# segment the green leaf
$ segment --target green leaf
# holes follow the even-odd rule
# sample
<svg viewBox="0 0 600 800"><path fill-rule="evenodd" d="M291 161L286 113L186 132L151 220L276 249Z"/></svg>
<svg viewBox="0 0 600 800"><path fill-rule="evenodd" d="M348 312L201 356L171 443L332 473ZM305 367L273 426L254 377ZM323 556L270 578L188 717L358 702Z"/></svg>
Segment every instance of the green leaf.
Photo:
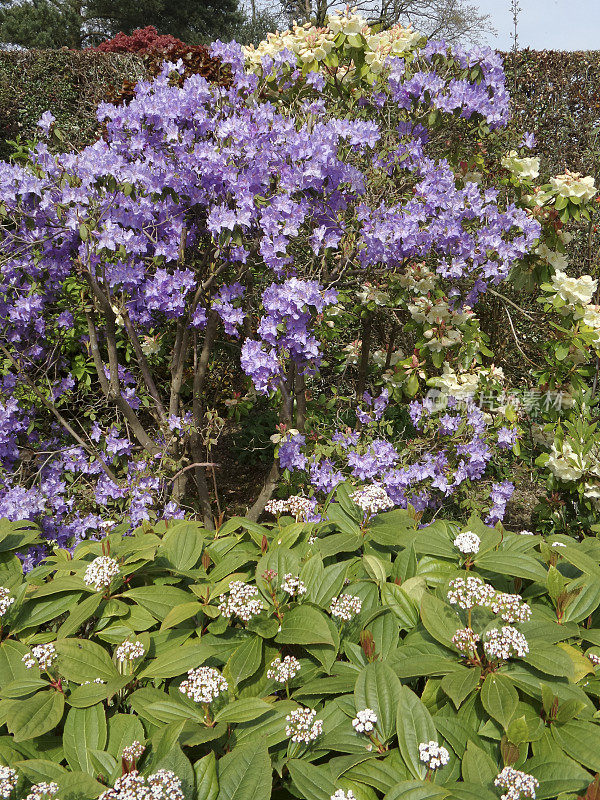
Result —
<svg viewBox="0 0 600 800"><path fill-rule="evenodd" d="M419 743L437 739L435 726L428 710L419 698L407 686L401 686L400 697L397 709L396 727L400 752L412 775L417 778L424 778L426 774L426 767L419 759Z"/></svg>
<svg viewBox="0 0 600 800"><path fill-rule="evenodd" d="M580 721L571 721L562 726L552 725L552 732L553 738L566 754L576 761L594 772L600 772L600 728L592 723Z"/></svg>
<svg viewBox="0 0 600 800"><path fill-rule="evenodd" d="M397 618L402 628L406 630L411 630L417 625L419 618L419 611L418 606L402 587L394 583L386 583L381 586L381 598L383 605L388 606Z"/></svg>
<svg viewBox="0 0 600 800"><path fill-rule="evenodd" d="M259 718L272 709L272 705L256 697L240 699L228 704L217 713L214 718L214 722L226 722L230 723L234 722L238 723L247 722Z"/></svg>
<svg viewBox="0 0 600 800"><path fill-rule="evenodd" d="M462 667L444 677L441 682L441 687L451 700L457 709L458 709L467 696L478 686L481 676L481 671L480 667L474 668Z"/></svg>
<svg viewBox="0 0 600 800"><path fill-rule="evenodd" d="M50 686L48 681L33 677L16 679L5 685L0 693L0 697L4 699L15 699L27 696Z"/></svg>
<svg viewBox="0 0 600 800"><path fill-rule="evenodd" d="M272 767L266 744L263 738L256 736L253 741L238 745L219 760L218 773L219 789L218 800L269 800L271 796L272 782Z"/></svg>
<svg viewBox="0 0 600 800"><path fill-rule="evenodd" d="M481 693L481 700L484 707L487 712L502 725L502 727L506 730L516 710L518 702L518 694L510 678L498 673L492 673L487 675L482 686Z"/></svg>
<svg viewBox="0 0 600 800"><path fill-rule="evenodd" d="M402 781L385 795L384 800L442 800L450 795L450 791L443 787L435 785L429 782L416 780L414 781Z"/></svg>
<svg viewBox="0 0 600 800"><path fill-rule="evenodd" d="M219 790L217 775L216 760L214 750L195 763L194 768L196 788L195 800L216 800Z"/></svg>
<svg viewBox="0 0 600 800"><path fill-rule="evenodd" d="M91 707L82 709L71 708L66 717L63 735L63 745L65 757L72 770L78 770L94 775L94 770L89 750L102 750L106 743L107 729L103 704L98 704Z"/></svg>
<svg viewBox="0 0 600 800"><path fill-rule="evenodd" d="M497 775L499 770L495 761L482 749L476 745L473 741L469 741L462 759L462 776L465 781L478 784L487 784L493 782Z"/></svg>
<svg viewBox="0 0 600 800"><path fill-rule="evenodd" d="M282 622L281 629L276 638L277 642L283 644L296 644L300 645L311 644L324 644L333 646L334 642L325 615L318 609L312 606L304 604L294 608L285 614Z"/></svg>
<svg viewBox="0 0 600 800"><path fill-rule="evenodd" d="M67 773L66 768L53 761L41 759L29 759L27 760L14 762L12 766L25 776L31 783L48 782L57 782L63 778Z"/></svg>
<svg viewBox="0 0 600 800"><path fill-rule="evenodd" d="M574 669L573 664L567 653L559 647L554 645L545 645L536 643L527 655L523 657L524 661L547 675L563 677L569 677L573 675Z"/></svg>
<svg viewBox="0 0 600 800"><path fill-rule="evenodd" d="M464 627L460 618L450 605L440 600L432 594L427 593L422 596L420 612L423 624L430 635L436 640L449 647L453 647L451 640L458 629Z"/></svg>
<svg viewBox="0 0 600 800"><path fill-rule="evenodd" d="M63 639L56 642L56 650L58 654L58 672L70 681L81 683L87 680L92 681L97 678L110 682L121 678L115 665L106 650L99 645L86 639Z"/></svg>
<svg viewBox="0 0 600 800"><path fill-rule="evenodd" d="M384 741L391 739L395 732L397 707L400 696L401 684L393 670L385 663L377 661L367 665L359 674L354 687L354 698L356 711L368 708L374 710L378 718L377 729L383 736Z"/></svg>
<svg viewBox="0 0 600 800"><path fill-rule="evenodd" d="M66 800L91 800L98 797L106 788L90 775L79 771L65 774L58 782L59 788L60 798Z"/></svg>
<svg viewBox="0 0 600 800"><path fill-rule="evenodd" d="M130 599L137 603L144 608L158 620L163 620L169 612L176 606L189 601L190 595L185 591L174 586L162 585L155 585L136 588L124 592L122 596Z"/></svg>
<svg viewBox="0 0 600 800"><path fill-rule="evenodd" d="M229 659L225 668L228 674L236 685L250 677L259 669L262 660L263 642L259 636L252 636L244 641L235 651Z"/></svg>
<svg viewBox="0 0 600 800"><path fill-rule="evenodd" d="M160 628L161 631L174 627L184 621L187 620L201 612L203 607L201 603L197 601L190 601L176 606L169 611L162 622Z"/></svg>
<svg viewBox="0 0 600 800"><path fill-rule="evenodd" d="M287 763L291 778L296 788L300 793L304 800L329 800L338 788L330 777L325 768L312 765L306 761L298 759L291 759Z"/></svg>
<svg viewBox="0 0 600 800"><path fill-rule="evenodd" d="M191 669L198 667L214 653L214 648L200 641L196 640L176 649L164 653L155 659L139 674L139 678L169 678L185 674Z"/></svg>
<svg viewBox="0 0 600 800"><path fill-rule="evenodd" d="M126 686L131 681L131 676L123 676L119 678L102 684L91 682L77 687L70 692L66 699L68 704L74 708L86 708L101 702L115 694Z"/></svg>
<svg viewBox="0 0 600 800"><path fill-rule="evenodd" d="M54 691L42 691L28 699L12 701L9 711L7 723L8 729L17 742L35 738L41 736L56 727L59 723L63 714L65 699L62 693Z"/></svg>
<svg viewBox="0 0 600 800"><path fill-rule="evenodd" d="M545 756L537 756L527 761L522 768L537 779L540 785L536 790L536 800L549 800L558 796L565 792L584 793L585 788L589 785L591 778L590 774L574 761L566 757L560 760L550 760Z"/></svg>
<svg viewBox="0 0 600 800"><path fill-rule="evenodd" d="M102 600L102 595L99 593L95 593L85 598L73 609L57 631L56 638L59 639L69 636L77 632L82 625L91 617L92 617L98 608Z"/></svg>
<svg viewBox="0 0 600 800"><path fill-rule="evenodd" d="M496 551L475 557L474 562L479 569L488 571L497 574L519 577L539 582L545 585L547 578L547 571L538 560L531 556L525 554L512 552L500 552Z"/></svg>
<svg viewBox="0 0 600 800"><path fill-rule="evenodd" d="M138 717L133 714L128 714L118 713L108 719L108 741L106 750L116 758L120 759L122 754L123 748L130 745L135 741L143 742L145 739L144 729Z"/></svg>
<svg viewBox="0 0 600 800"><path fill-rule="evenodd" d="M196 564L201 556L204 542L202 526L198 523L183 521L171 526L165 535L161 546L159 550L177 570L183 571L192 569Z"/></svg>

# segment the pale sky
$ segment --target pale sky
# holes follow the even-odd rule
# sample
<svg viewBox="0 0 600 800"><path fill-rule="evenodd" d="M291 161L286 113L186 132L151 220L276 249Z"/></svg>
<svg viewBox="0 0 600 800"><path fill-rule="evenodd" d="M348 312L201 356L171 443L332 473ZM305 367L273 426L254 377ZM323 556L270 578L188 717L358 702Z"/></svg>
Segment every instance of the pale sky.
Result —
<svg viewBox="0 0 600 800"><path fill-rule="evenodd" d="M519 0L522 10L519 16L519 47L523 48L528 46L534 49L576 50L600 50L600 0ZM481 12L489 14L498 35L488 37L487 43L499 49L508 50L512 44L511 34L513 26L509 0L475 0L474 4L478 5Z"/></svg>

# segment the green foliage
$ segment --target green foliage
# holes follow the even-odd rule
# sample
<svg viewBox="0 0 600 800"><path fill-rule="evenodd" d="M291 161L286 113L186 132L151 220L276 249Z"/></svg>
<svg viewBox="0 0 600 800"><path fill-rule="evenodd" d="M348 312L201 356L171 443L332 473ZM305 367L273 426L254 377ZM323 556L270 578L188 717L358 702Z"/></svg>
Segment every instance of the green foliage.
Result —
<svg viewBox="0 0 600 800"><path fill-rule="evenodd" d="M411 510L380 514L349 549L343 527L345 496L343 488L329 508L329 521L303 524L284 516L270 526L235 517L215 533L189 521L147 525L126 537L115 531L102 542L82 542L71 555L61 550L24 576L14 551L37 541L31 526L1 521L3 583L15 599L2 617L0 652L0 711L4 729L0 759L28 781L55 780L66 797L95 798L121 774L122 749L139 740L146 748L136 765L144 775L165 767L177 773L189 800L266 800L270 797L328 800L339 788L363 800L497 796L492 781L506 763L531 774L540 782L539 799L583 793L599 769L600 733L595 706L600 692L594 661L600 638L600 544L593 538L563 544L489 527L472 517L468 527L480 537L479 552L464 557L454 543L460 526L444 519L420 530ZM447 598L451 580L477 576L500 592L519 593L531 608L531 618L509 623L526 637L528 653L494 661L479 648L465 656L451 638L468 623L478 635L507 624L486 605L464 610ZM188 672L201 666L215 668L228 684L210 703L196 702L179 689ZM292 742L286 732L288 714L299 707L312 708L323 729L308 742ZM232 581L247 583L260 603L246 619L221 614ZM449 751L449 763L432 773L420 759L419 744L435 740ZM115 560L120 571L96 590L89 580L91 562L102 554ZM274 660L285 656L296 658L301 669L281 684L267 674ZM28 668L22 659L38 644L53 644L56 653L49 666ZM358 733L351 724L358 711L369 708L378 716L373 732ZM361 600L345 618L332 614L332 601L344 594ZM140 646L135 657L119 661L115 652L124 641ZM287 574L300 577L302 591L295 594L281 588Z"/></svg>

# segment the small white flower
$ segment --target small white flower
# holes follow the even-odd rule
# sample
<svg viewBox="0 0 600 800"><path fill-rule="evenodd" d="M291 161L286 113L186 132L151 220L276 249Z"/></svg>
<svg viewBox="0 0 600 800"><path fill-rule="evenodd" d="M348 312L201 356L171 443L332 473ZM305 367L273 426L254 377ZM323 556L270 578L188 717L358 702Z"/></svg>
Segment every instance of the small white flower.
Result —
<svg viewBox="0 0 600 800"><path fill-rule="evenodd" d="M37 665L41 671L45 671L50 667L57 656L54 644L50 643L33 646L30 652L25 654L22 659L27 669L31 669Z"/></svg>
<svg viewBox="0 0 600 800"><path fill-rule="evenodd" d="M594 653L587 652L587 657L595 667L600 665L600 656Z"/></svg>
<svg viewBox="0 0 600 800"><path fill-rule="evenodd" d="M209 704L221 694L228 689L228 684L224 677L216 669L209 667L201 667L188 671L188 678L183 681L179 687L180 691L193 700L198 703Z"/></svg>
<svg viewBox="0 0 600 800"><path fill-rule="evenodd" d="M431 740L431 741L419 744L419 757L422 762L426 764L429 769L435 770L447 764L449 760L449 753L447 749L440 745L435 741Z"/></svg>
<svg viewBox="0 0 600 800"><path fill-rule="evenodd" d="M306 594L307 588L303 581L302 582L298 576L294 576L290 573L286 573L281 584L281 588L291 596Z"/></svg>
<svg viewBox="0 0 600 800"><path fill-rule="evenodd" d="M145 649L143 643L138 640L134 642L127 640L118 646L115 652L115 656L118 661L122 663L126 661L132 661L143 656L145 653Z"/></svg>
<svg viewBox="0 0 600 800"><path fill-rule="evenodd" d="M96 678L92 681L88 680L84 681L82 685L99 684L104 684L107 682L100 678Z"/></svg>
<svg viewBox="0 0 600 800"><path fill-rule="evenodd" d="M0 586L0 616L3 616L11 605L15 602L15 598L11 596L10 591L8 588Z"/></svg>
<svg viewBox="0 0 600 800"><path fill-rule="evenodd" d="M332 600L330 607L330 613L335 617L339 618L344 621L349 621L356 615L360 613L362 606L362 602L359 597L348 594L342 594Z"/></svg>
<svg viewBox="0 0 600 800"><path fill-rule="evenodd" d="M220 602L218 608L224 616L229 618L237 616L244 621L248 621L253 617L259 615L264 608L262 601L258 599L259 591L257 587L240 581L232 581L229 586L229 596L221 595L219 598Z"/></svg>
<svg viewBox="0 0 600 800"><path fill-rule="evenodd" d="M524 535L531 536L535 535L534 533L525 529L524 529L519 532L520 535Z"/></svg>
<svg viewBox="0 0 600 800"><path fill-rule="evenodd" d="M41 782L32 786L30 792L26 797L25 800L49 800L57 795L59 788L55 782Z"/></svg>
<svg viewBox="0 0 600 800"><path fill-rule="evenodd" d="M294 678L298 673L300 669L300 662L295 657L287 655L282 661L279 657L272 661L270 667L267 672L267 678L271 679L283 684Z"/></svg>
<svg viewBox="0 0 600 800"><path fill-rule="evenodd" d="M555 541L551 543L552 548L553 547L566 547L566 544L558 541Z"/></svg>
<svg viewBox="0 0 600 800"><path fill-rule="evenodd" d="M391 508L395 505L394 504L385 490L380 486L373 484L354 491L349 497L364 513L370 516Z"/></svg>
<svg viewBox="0 0 600 800"><path fill-rule="evenodd" d="M108 556L101 556L94 559L86 569L84 577L84 581L86 585L93 585L96 591L101 591L109 586L113 578L120 573L119 565L116 560Z"/></svg>
<svg viewBox="0 0 600 800"><path fill-rule="evenodd" d="M458 650L468 656L474 656L477 651L477 644L480 640L480 636L470 628L458 629L451 639L453 643L457 648Z"/></svg>
<svg viewBox="0 0 600 800"><path fill-rule="evenodd" d="M470 531L466 531L457 535L453 543L463 554L474 554L478 553L481 541L479 536Z"/></svg>
<svg viewBox="0 0 600 800"><path fill-rule="evenodd" d="M9 798L17 783L18 779L18 773L13 769L6 766L0 766L0 798Z"/></svg>
<svg viewBox="0 0 600 800"><path fill-rule="evenodd" d="M342 789L339 789L334 792L334 794L330 796L330 800L356 800L352 790L348 790L346 794Z"/></svg>
<svg viewBox="0 0 600 800"><path fill-rule="evenodd" d="M527 641L523 634L511 626L504 626L500 629L491 629L484 636L484 642L483 646L486 656L491 660L506 660L514 656L523 657L528 654L529 650Z"/></svg>
<svg viewBox="0 0 600 800"><path fill-rule="evenodd" d="M97 800L185 800L181 785L181 781L172 771L162 769L145 778L136 769L115 780L114 788L106 790Z"/></svg>
<svg viewBox="0 0 600 800"><path fill-rule="evenodd" d="M316 711L309 708L299 707L286 716L287 725L285 729L286 735L294 742L302 742L308 744L316 739L322 732L322 720L316 719Z"/></svg>
<svg viewBox="0 0 600 800"><path fill-rule="evenodd" d="M122 754L122 758L126 761L133 762L140 758L144 753L146 748L139 741L135 740L130 745L123 748Z"/></svg>
<svg viewBox="0 0 600 800"><path fill-rule="evenodd" d="M539 781L532 776L524 772L517 770L510 766L506 766L498 775L494 782L496 786L507 789L507 792L501 796L501 800L521 800L521 798L529 798L535 800L536 794L536 790L539 786Z"/></svg>
<svg viewBox="0 0 600 800"><path fill-rule="evenodd" d="M356 717L352 721L352 725L358 733L369 733L374 730L374 727L378 720L377 716L373 710L369 708L365 708L365 709L357 711Z"/></svg>
<svg viewBox="0 0 600 800"><path fill-rule="evenodd" d="M481 579L474 576L469 576L465 578L459 577L451 581L450 580L447 598L450 604L457 604L462 610L468 610L476 606L485 607L489 606L496 592L493 587L487 584Z"/></svg>
<svg viewBox="0 0 600 800"><path fill-rule="evenodd" d="M531 616L531 609L529 605L523 601L520 595L501 592L496 593L490 604L490 608L495 614L499 614L504 621L512 623L515 622L524 622L529 620Z"/></svg>

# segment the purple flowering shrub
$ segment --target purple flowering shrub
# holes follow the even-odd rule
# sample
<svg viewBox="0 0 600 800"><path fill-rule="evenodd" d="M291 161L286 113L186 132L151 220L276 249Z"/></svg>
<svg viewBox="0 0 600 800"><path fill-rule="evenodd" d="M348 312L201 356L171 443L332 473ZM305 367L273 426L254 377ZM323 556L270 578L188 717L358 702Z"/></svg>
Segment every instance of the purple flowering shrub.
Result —
<svg viewBox="0 0 600 800"><path fill-rule="evenodd" d="M28 160L0 164L0 516L38 521L47 538L65 547L101 535L103 527L181 516L186 510L201 515L209 529L217 516L205 468L213 469L210 428L216 418L206 390L224 347L239 352L239 379L272 401L286 432L263 489L250 510L250 519L257 519L285 470L304 470L318 492L331 490L341 477L384 484L394 504L436 508L462 486L482 479L496 449L509 449L514 443L512 426L490 424L471 405L431 413L424 400L418 435L425 444L407 450L370 432L360 416L382 413L377 399L370 411L359 411L360 442L334 441L332 453L323 460L305 448L311 391L333 381L332 361L360 336L357 396L363 396L371 345L367 331L370 299L361 300L366 285L402 326L413 326L415 353L398 361L389 392L395 403L425 389L426 382L459 359L463 370L479 367L490 354L473 309L486 289L505 280L530 255L544 230L523 198L531 183L513 186L506 170L497 187L490 177L511 134L506 131L508 101L500 61L493 52L450 50L446 45L398 34L375 83L361 70L352 78L356 92L330 91L340 76L298 67L296 54L286 49L264 57L259 70L249 71L248 54L235 44L215 43L212 54L230 66L232 86L219 87L194 74L180 85L171 73L182 65L167 65L154 81L141 82L127 107L102 104L103 137L83 151L51 154L43 140L33 143ZM348 35L331 20L337 70L357 64L356 48L376 45L368 28ZM508 491L499 481L486 508L492 521L500 518ZM45 118L41 130L51 131L53 121Z"/></svg>

